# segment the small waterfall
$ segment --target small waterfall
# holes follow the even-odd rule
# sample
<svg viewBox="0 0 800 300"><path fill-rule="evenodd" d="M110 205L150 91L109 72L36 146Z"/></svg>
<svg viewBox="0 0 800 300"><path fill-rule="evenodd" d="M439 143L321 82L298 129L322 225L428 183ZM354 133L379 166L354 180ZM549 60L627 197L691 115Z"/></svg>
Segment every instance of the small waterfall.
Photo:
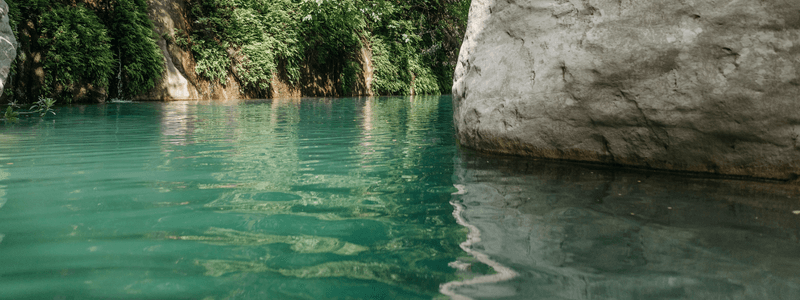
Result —
<svg viewBox="0 0 800 300"><path fill-rule="evenodd" d="M117 96L114 98L117 100L122 100L122 77L121 52L122 51L118 50L118 60L119 68L117 76Z"/></svg>

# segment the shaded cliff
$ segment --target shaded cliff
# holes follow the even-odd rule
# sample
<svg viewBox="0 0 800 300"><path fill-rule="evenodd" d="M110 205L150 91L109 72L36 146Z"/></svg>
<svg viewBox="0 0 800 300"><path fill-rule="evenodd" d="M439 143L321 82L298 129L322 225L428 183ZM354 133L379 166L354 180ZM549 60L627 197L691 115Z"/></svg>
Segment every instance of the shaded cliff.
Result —
<svg viewBox="0 0 800 300"><path fill-rule="evenodd" d="M0 95L2 95L5 84L5 81L10 71L10 67L16 56L16 47L17 45L15 37L9 25L9 21L8 17L9 7L3 0L0 0Z"/></svg>
<svg viewBox="0 0 800 300"><path fill-rule="evenodd" d="M453 88L456 124L462 145L486 151L549 158L609 163L654 168L794 180L800 173L800 148L798 144L800 96L800 1L698 1L682 2L655 0L628 2L543 0L535 1L476 0L472 4L467 34L460 55Z"/></svg>

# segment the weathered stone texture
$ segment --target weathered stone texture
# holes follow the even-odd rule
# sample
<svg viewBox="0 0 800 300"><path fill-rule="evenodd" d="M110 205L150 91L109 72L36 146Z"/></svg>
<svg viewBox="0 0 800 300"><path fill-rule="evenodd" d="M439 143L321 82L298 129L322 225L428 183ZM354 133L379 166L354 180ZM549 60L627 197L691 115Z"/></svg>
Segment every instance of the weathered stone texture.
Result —
<svg viewBox="0 0 800 300"><path fill-rule="evenodd" d="M17 43L12 30L9 25L9 20L8 16L9 8L4 0L0 0L0 96L2 94L5 83L10 71L10 67L16 56Z"/></svg>
<svg viewBox="0 0 800 300"><path fill-rule="evenodd" d="M667 0L517 0L473 0L468 29L456 69L453 91L456 124L460 141L463 145L486 151L560 159L611 163L645 167L783 179L795 179L800 173L800 1L706 0L671 1Z"/></svg>

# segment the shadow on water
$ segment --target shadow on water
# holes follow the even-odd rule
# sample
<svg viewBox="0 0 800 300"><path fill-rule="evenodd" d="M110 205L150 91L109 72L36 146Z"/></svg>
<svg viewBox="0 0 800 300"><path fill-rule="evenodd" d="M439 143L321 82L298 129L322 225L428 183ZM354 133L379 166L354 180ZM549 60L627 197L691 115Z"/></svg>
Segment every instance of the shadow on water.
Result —
<svg viewBox="0 0 800 300"><path fill-rule="evenodd" d="M618 169L558 162L482 155L465 149L457 155L455 164L456 184L460 190L453 203L463 207L462 218L480 232L480 241L470 246L519 274L510 280L451 287L456 294L477 299L800 299L800 188L790 185Z"/></svg>

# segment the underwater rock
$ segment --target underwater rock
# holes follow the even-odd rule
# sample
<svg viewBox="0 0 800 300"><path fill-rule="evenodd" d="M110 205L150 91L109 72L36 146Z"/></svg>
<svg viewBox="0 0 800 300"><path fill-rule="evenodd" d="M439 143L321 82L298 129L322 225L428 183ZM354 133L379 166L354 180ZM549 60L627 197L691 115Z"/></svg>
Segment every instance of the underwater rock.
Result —
<svg viewBox="0 0 800 300"><path fill-rule="evenodd" d="M800 2L795 1L709 0L681 1L646 0L642 1L476 0L472 2L467 32L456 67L453 91L455 121L460 144L488 152L664 169L781 179L796 179L800 169L800 31Z"/></svg>

